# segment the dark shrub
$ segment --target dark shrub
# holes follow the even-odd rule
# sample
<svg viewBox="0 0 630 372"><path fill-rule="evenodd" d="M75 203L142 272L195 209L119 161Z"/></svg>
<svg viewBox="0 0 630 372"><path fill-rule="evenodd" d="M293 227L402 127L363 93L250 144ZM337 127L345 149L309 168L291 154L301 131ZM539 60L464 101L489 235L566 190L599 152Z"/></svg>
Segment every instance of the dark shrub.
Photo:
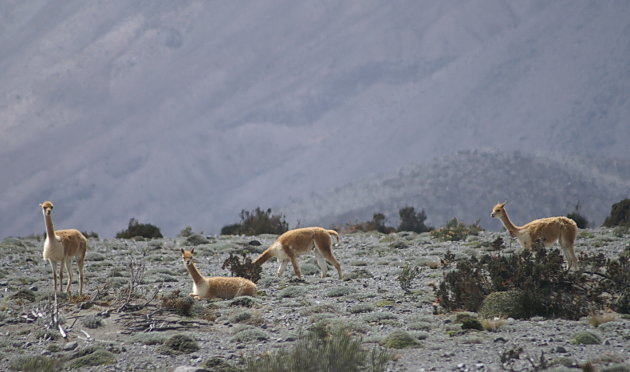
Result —
<svg viewBox="0 0 630 372"><path fill-rule="evenodd" d="M157 238L163 238L159 228L154 225L150 224L142 224L138 222L135 218L131 218L128 224L128 228L116 234L116 238L125 239L131 239L135 237L141 237L150 239Z"/></svg>
<svg viewBox="0 0 630 372"><path fill-rule="evenodd" d="M612 205L610 214L605 220L603 225L607 227L620 226L630 226L630 199L624 199L619 202Z"/></svg>
<svg viewBox="0 0 630 372"><path fill-rule="evenodd" d="M414 207L406 207L399 210L400 224L398 230L401 231L412 231L418 233L426 232L432 230L432 228L425 225L424 221L425 221L427 217L424 209L416 213Z"/></svg>
<svg viewBox="0 0 630 372"><path fill-rule="evenodd" d="M566 217L571 219L576 223L578 228L583 229L587 228L589 223L588 224L588 220L585 217L580 214L576 212L572 212L574 213L569 213Z"/></svg>
<svg viewBox="0 0 630 372"><path fill-rule="evenodd" d="M239 224L235 224L224 226L221 230L221 235L248 235L271 234L282 234L288 230L288 224L283 215L273 215L271 209L263 210L258 207L252 211L241 210L240 215L241 221Z"/></svg>
<svg viewBox="0 0 630 372"><path fill-rule="evenodd" d="M601 254L594 256L581 255L582 266L589 267L591 271L586 273L564 270L562 254L556 249L547 252L544 248L535 252L527 251L507 256L500 255L496 256L485 255L478 259L474 258L457 262L456 269L445 274L443 280L436 289L436 294L441 305L449 311L460 310L479 311L484 298L492 292L518 290L522 294L517 297L523 306L518 312L524 319L535 315L571 319L578 319L596 310L608 307L619 311L623 309L624 297L630 287L630 263L627 257L621 257L617 260L607 259ZM515 308L519 309L519 304L514 304Z"/></svg>
<svg viewBox="0 0 630 372"><path fill-rule="evenodd" d="M260 279L260 275L262 270L262 266L258 264L253 264L251 259L243 252L243 260L242 264L240 260L237 255L230 254L228 258L224 262L222 266L223 270L224 269L228 268L233 276L248 279L255 283Z"/></svg>
<svg viewBox="0 0 630 372"><path fill-rule="evenodd" d="M578 228L583 229L588 227L588 220L582 215L581 215L579 211L580 207L579 201L578 203L576 203L575 209L572 213L568 213L566 217L572 219L576 224Z"/></svg>

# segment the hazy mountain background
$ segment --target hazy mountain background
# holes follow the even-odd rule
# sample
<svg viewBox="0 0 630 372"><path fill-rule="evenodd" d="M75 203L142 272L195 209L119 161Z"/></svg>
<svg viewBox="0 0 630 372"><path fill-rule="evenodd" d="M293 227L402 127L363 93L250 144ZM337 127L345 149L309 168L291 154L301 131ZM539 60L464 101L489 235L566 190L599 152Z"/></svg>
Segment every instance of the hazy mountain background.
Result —
<svg viewBox="0 0 630 372"><path fill-rule="evenodd" d="M627 162L630 157L630 1L510 1L506 0L374 1L153 1L0 1L0 237L44 231L38 203L49 198L55 203L56 228L74 227L108 236L125 228L130 217L158 225L166 235L174 236L186 225L209 233L238 220L239 210L271 207L304 224L357 216L408 204L424 209L435 226L454 215L466 219L486 216L495 199L508 199L514 220L570 211L578 200L586 217L600 224L611 203L628 196ZM542 191L534 181L544 180Z"/></svg>

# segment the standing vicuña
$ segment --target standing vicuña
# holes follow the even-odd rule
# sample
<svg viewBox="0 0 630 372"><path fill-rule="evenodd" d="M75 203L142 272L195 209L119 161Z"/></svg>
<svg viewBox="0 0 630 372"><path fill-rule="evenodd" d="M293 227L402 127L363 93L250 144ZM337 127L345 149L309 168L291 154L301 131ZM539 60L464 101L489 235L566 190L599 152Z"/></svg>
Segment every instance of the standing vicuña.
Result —
<svg viewBox="0 0 630 372"><path fill-rule="evenodd" d="M192 260L194 248L188 250L181 249L183 261L193 280L193 292L189 295L196 299L205 298L216 298L229 299L240 296L256 296L257 292L256 284L247 279L238 277L205 277L200 274Z"/></svg>
<svg viewBox="0 0 630 372"><path fill-rule="evenodd" d="M577 233L577 224L572 220L565 217L551 217L538 219L530 222L522 226L516 226L511 222L505 209L505 203L498 203L492 208L491 217L499 218L512 237L516 237L523 248L531 250L533 244L539 241L546 247L552 245L557 239L568 262L569 268L577 268L577 258L574 252L574 244Z"/></svg>
<svg viewBox="0 0 630 372"><path fill-rule="evenodd" d="M72 280L72 271L71 266L72 258L76 257L77 264L79 269L80 279L80 285L79 294L82 295L84 279L84 260L87 248L87 240L81 232L75 229L58 230L54 230L52 218L53 203L48 200L40 204L44 216L46 231L46 238L44 243L43 258L49 261L52 269L54 290L57 291L57 264L61 263L59 274L59 291L62 292L63 271L64 265L68 274L68 282L66 288L66 292L70 293L70 288Z"/></svg>
<svg viewBox="0 0 630 372"><path fill-rule="evenodd" d="M320 270L322 278L326 276L328 268L325 260L331 263L338 270L339 279L343 278L340 265L332 253L332 234L339 242L339 236L336 231L324 229L320 227L311 227L307 228L301 228L288 231L278 237L276 241L253 262L255 264L262 264L272 257L276 257L281 263L277 273L280 277L284 272L290 260L297 278L301 278L301 270L296 257L309 252L312 248L316 247L315 253Z"/></svg>

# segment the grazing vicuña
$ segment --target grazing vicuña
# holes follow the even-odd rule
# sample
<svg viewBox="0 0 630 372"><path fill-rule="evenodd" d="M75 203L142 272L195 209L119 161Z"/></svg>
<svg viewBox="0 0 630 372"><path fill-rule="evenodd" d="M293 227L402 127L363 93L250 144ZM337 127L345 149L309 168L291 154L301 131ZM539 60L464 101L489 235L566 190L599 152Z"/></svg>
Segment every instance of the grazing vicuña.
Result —
<svg viewBox="0 0 630 372"><path fill-rule="evenodd" d="M339 242L339 236L337 232L333 230L329 230L319 227L309 227L307 228L300 228L288 231L278 237L279 238L252 263L257 264L262 264L272 257L276 257L280 262L280 266L277 272L278 276L282 276L287 266L289 261L291 261L294 271L298 278L302 276L300 267L297 260L298 256L308 253L312 248L318 248L314 250L320 270L322 278L326 276L328 268L326 262L330 262L336 269L339 276L339 280L343 278L341 266L332 253L332 242L331 235L336 237Z"/></svg>

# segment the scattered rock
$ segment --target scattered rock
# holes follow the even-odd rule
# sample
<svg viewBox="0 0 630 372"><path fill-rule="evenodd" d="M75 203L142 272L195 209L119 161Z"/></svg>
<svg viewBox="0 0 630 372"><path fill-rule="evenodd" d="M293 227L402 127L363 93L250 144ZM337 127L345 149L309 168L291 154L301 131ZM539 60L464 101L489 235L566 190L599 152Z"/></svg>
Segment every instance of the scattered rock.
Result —
<svg viewBox="0 0 630 372"><path fill-rule="evenodd" d="M78 347L78 343L74 341L73 342L69 342L64 345L63 350L66 351L70 351L74 350Z"/></svg>

